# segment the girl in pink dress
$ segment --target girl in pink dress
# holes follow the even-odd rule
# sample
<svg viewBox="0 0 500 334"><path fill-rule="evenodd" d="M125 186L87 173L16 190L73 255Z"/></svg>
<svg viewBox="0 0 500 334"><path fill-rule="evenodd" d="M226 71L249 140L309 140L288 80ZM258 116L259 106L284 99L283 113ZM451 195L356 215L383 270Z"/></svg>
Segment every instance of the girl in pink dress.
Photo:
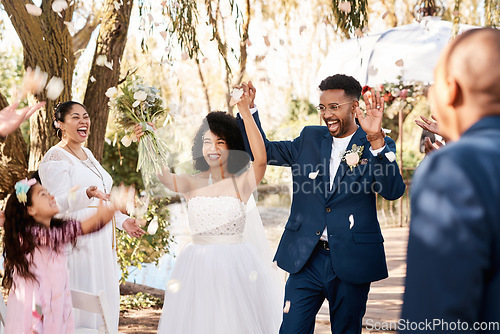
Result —
<svg viewBox="0 0 500 334"><path fill-rule="evenodd" d="M75 243L78 236L98 230L111 220L116 210L114 205L106 206L101 202L95 215L81 222L73 220L65 221L53 218L59 211L54 196L50 195L46 189L34 179L16 182L15 190L8 199L5 211L4 235L3 239L4 247L3 251L5 272L2 282L3 287L9 292L7 307L6 332L11 334L22 333L38 334L47 333L73 333L74 329L71 298L68 277L66 255L63 250L65 244Z"/></svg>

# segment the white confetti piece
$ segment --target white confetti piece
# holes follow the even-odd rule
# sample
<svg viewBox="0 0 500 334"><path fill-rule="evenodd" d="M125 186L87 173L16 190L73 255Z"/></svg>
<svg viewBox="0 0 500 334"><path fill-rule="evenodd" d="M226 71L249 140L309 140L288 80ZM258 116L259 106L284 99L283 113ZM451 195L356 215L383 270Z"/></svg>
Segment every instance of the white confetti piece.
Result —
<svg viewBox="0 0 500 334"><path fill-rule="evenodd" d="M67 27L70 35L73 37L75 35L76 31L72 22L64 21L64 23Z"/></svg>
<svg viewBox="0 0 500 334"><path fill-rule="evenodd" d="M258 273L256 271L252 271L249 276L249 279L252 283L253 282L257 281L258 277Z"/></svg>
<svg viewBox="0 0 500 334"><path fill-rule="evenodd" d="M147 232L148 234L152 235L156 234L158 227L158 221L157 217L154 217L152 221L150 223L148 227Z"/></svg>
<svg viewBox="0 0 500 334"><path fill-rule="evenodd" d="M96 81L95 77L91 76L90 79L90 80L92 83L96 82Z"/></svg>
<svg viewBox="0 0 500 334"><path fill-rule="evenodd" d="M56 100L60 95L64 89L64 83L62 79L57 77L52 77L48 83L46 87L46 94L48 99L52 100Z"/></svg>
<svg viewBox="0 0 500 334"><path fill-rule="evenodd" d="M121 4L119 2L115 1L113 3L116 11L117 11L121 8Z"/></svg>
<svg viewBox="0 0 500 334"><path fill-rule="evenodd" d="M349 216L350 227L349 227L351 230L354 225L354 218L352 214Z"/></svg>
<svg viewBox="0 0 500 334"><path fill-rule="evenodd" d="M391 162L394 162L396 158L396 156L394 152L390 151L390 152L385 153L386 158Z"/></svg>
<svg viewBox="0 0 500 334"><path fill-rule="evenodd" d="M290 309L291 305L291 302L290 301L286 301L285 304L283 311L283 313L288 313Z"/></svg>
<svg viewBox="0 0 500 334"><path fill-rule="evenodd" d="M350 2L346 1L341 1L338 6L339 10L344 12L348 14L349 13L351 12L351 6Z"/></svg>
<svg viewBox="0 0 500 334"><path fill-rule="evenodd" d="M167 290L170 292L175 294L175 293L179 292L182 286L181 281L180 281L176 279L172 279L167 282Z"/></svg>
<svg viewBox="0 0 500 334"><path fill-rule="evenodd" d="M100 66L104 66L107 61L107 59L106 55L99 55L96 59L96 65Z"/></svg>
<svg viewBox="0 0 500 334"><path fill-rule="evenodd" d="M113 60L110 61L112 62L105 61L104 66L110 69L111 70L113 70Z"/></svg>
<svg viewBox="0 0 500 334"><path fill-rule="evenodd" d="M41 70L38 65L33 71L31 67L27 68L24 76L23 85L23 90L21 98L22 100L29 93L36 94L41 92L45 86L48 78L48 74Z"/></svg>
<svg viewBox="0 0 500 334"><path fill-rule="evenodd" d="M68 3L64 0L55 0L52 4L52 10L55 12L60 14L60 12L61 12L68 8Z"/></svg>
<svg viewBox="0 0 500 334"><path fill-rule="evenodd" d="M233 90L230 95L231 99L230 100L230 106L234 106L235 105L240 101L242 96L244 92L243 89L233 89Z"/></svg>
<svg viewBox="0 0 500 334"><path fill-rule="evenodd" d="M312 172L310 172L308 176L309 176L309 178L314 180L318 176L319 170L318 171Z"/></svg>
<svg viewBox="0 0 500 334"><path fill-rule="evenodd" d="M26 4L25 6L28 13L29 14L35 16L40 16L42 13L42 9L39 7L33 4Z"/></svg>
<svg viewBox="0 0 500 334"><path fill-rule="evenodd" d="M70 201L74 201L76 198L76 192L80 187L80 185L77 185L73 187L69 190L68 195L68 200Z"/></svg>

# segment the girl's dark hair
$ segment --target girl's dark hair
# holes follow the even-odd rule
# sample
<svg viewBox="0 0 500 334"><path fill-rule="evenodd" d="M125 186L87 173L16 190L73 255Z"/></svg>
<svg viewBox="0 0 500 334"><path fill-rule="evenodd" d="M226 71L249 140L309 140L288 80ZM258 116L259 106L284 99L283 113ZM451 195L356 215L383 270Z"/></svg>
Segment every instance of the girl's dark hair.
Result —
<svg viewBox="0 0 500 334"><path fill-rule="evenodd" d="M82 104L78 102L72 101L68 101L66 102L60 103L55 107L53 118L54 122L64 122L66 116L71 110L74 105L78 105L82 107L86 110L86 107ZM60 140L62 137L60 131L59 132L54 123L53 126L56 131L57 136L58 136Z"/></svg>
<svg viewBox="0 0 500 334"><path fill-rule="evenodd" d="M30 187L27 196L27 200L26 204L20 203L16 195L15 190L9 196L5 209L5 216L3 242L4 272L4 276L2 280L2 285L8 292L14 283L13 278L14 272L19 276L27 280L36 280L35 275L28 269L33 263L33 254L37 246L34 238L30 231L30 227L38 224L33 217L28 214L27 207L32 205L32 196L34 185ZM60 226L65 222L61 220L52 218L51 223L51 227Z"/></svg>
<svg viewBox="0 0 500 334"><path fill-rule="evenodd" d="M250 160L249 155L245 152L245 148L242 134L235 118L225 112L219 111L210 112L203 121L195 136L193 141L192 152L194 163L194 168L200 171L207 171L209 166L203 155L203 135L209 130L217 136L225 140L229 150L228 165L228 171L232 174L237 174L243 172L246 168Z"/></svg>

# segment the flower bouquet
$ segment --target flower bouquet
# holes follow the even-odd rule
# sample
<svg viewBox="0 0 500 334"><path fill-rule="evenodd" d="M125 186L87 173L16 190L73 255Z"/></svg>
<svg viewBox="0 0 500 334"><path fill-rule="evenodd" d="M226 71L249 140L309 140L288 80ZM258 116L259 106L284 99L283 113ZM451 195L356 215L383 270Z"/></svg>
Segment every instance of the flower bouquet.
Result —
<svg viewBox="0 0 500 334"><path fill-rule="evenodd" d="M116 87L112 87L107 90L106 95L110 99L109 104L115 115L115 123L127 133L121 141L124 146L128 147L132 141L137 141L133 128L136 124L140 123L143 127L144 135L139 142L138 149L138 156L137 171L141 171L144 178L145 184L149 184L152 176L161 173L162 166L167 166L168 150L165 143L148 123L153 123L161 117L167 116L168 112L163 106L163 99L158 95L159 91L157 88L143 85L141 80L133 80L129 79L120 87L121 95Z"/></svg>

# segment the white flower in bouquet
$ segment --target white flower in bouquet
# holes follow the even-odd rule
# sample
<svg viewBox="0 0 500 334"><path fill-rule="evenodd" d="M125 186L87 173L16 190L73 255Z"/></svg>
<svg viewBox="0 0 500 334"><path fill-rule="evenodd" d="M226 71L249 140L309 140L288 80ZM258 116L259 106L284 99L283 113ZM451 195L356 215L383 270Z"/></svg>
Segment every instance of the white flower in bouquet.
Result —
<svg viewBox="0 0 500 334"><path fill-rule="evenodd" d="M115 87L109 87L105 93L105 94L109 99L113 99L117 97L118 95L118 89Z"/></svg>
<svg viewBox="0 0 500 334"><path fill-rule="evenodd" d="M121 142L125 146L129 146L131 142L136 141L135 135L133 129L136 124L142 124L145 135L140 139L138 148L139 152L137 170L142 172L146 186L150 181L152 176L161 173L162 168L167 166L168 151L165 143L148 123L155 123L159 118L168 117L168 111L163 106L163 99L158 95L159 90L154 87L144 86L140 80L136 80L128 79L120 88L121 92L108 89L107 95L110 99L109 104L115 115L115 123L127 133Z"/></svg>

